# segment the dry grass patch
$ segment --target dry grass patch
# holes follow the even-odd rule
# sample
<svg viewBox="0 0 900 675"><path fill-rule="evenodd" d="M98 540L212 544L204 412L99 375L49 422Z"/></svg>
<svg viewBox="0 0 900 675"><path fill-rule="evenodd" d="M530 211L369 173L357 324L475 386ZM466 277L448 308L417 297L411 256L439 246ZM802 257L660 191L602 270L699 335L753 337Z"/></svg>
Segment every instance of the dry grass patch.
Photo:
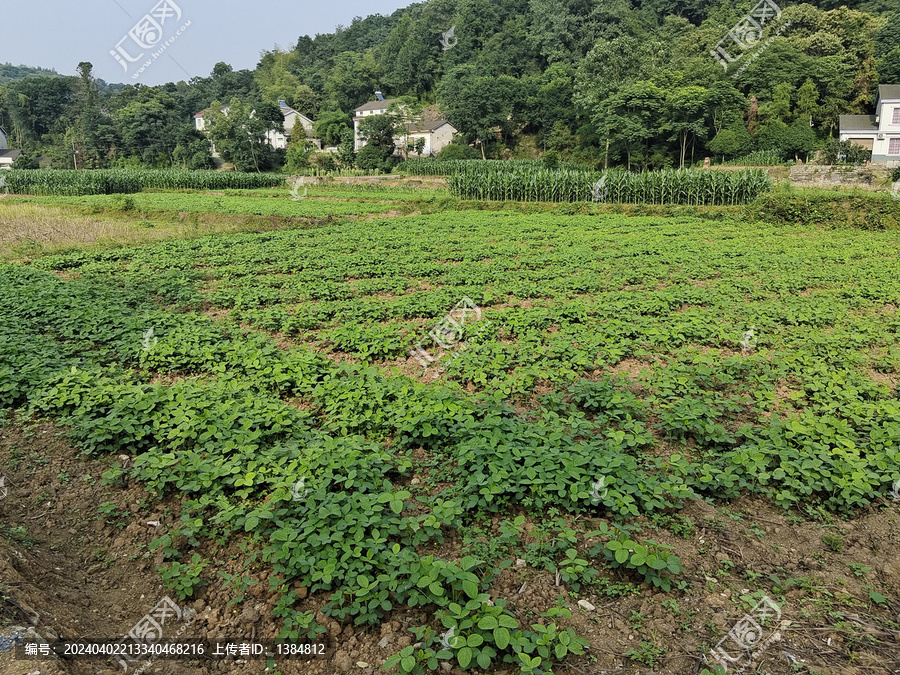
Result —
<svg viewBox="0 0 900 675"><path fill-rule="evenodd" d="M140 225L143 220L84 215L67 208L19 202L0 201L0 259L20 258L78 246L95 245L118 246L151 243L166 239L191 237L219 231L230 231L238 228L229 223L210 223L188 224L160 221L153 221L152 226Z"/></svg>

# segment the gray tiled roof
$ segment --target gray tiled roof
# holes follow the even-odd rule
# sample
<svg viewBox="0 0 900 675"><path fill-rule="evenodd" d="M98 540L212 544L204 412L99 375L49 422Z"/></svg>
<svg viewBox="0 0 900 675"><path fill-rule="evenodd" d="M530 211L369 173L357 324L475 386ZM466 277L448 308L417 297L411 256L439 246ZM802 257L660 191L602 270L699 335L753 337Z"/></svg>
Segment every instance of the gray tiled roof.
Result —
<svg viewBox="0 0 900 675"><path fill-rule="evenodd" d="M415 122L408 125L408 130L410 133L423 132L428 132L433 131L443 125L449 123L447 119L439 119L426 122Z"/></svg>
<svg viewBox="0 0 900 675"><path fill-rule="evenodd" d="M355 108L355 112L360 112L384 109L389 108L387 107L398 99L387 99L383 101L376 100L367 102Z"/></svg>
<svg viewBox="0 0 900 675"><path fill-rule="evenodd" d="M874 115L840 115L839 122L841 132L852 131L863 131L872 132L877 131L877 127Z"/></svg>
<svg viewBox="0 0 900 675"><path fill-rule="evenodd" d="M900 85L894 84L883 84L878 86L878 99L900 99Z"/></svg>

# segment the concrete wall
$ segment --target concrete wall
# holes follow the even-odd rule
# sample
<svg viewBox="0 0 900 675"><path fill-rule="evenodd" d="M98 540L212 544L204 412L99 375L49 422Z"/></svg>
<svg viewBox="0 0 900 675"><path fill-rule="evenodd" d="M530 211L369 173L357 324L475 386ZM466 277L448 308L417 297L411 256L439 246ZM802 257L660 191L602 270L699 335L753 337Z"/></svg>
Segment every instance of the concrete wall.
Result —
<svg viewBox="0 0 900 675"><path fill-rule="evenodd" d="M443 125L432 134L432 143L431 152L436 154L447 145L451 143L454 130L450 125Z"/></svg>

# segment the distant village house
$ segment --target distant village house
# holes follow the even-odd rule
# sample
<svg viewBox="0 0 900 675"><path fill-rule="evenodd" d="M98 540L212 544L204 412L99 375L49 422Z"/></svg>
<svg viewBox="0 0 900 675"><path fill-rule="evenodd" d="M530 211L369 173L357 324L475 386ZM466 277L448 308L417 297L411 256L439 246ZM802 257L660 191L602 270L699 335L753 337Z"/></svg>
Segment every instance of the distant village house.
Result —
<svg viewBox="0 0 900 675"><path fill-rule="evenodd" d="M872 164L883 164L889 167L900 166L900 85L883 85L879 86L876 98L874 115L843 115L839 117L841 141L847 141L872 151Z"/></svg>
<svg viewBox="0 0 900 675"><path fill-rule="evenodd" d="M414 145L416 139L424 139L425 143L421 155L434 155L451 142L453 136L457 131L446 118L431 119L423 118L407 125L407 133L395 139L396 146ZM359 151L367 142L360 137L359 130L359 124L366 117L372 115L386 114L390 106L399 99L380 99L375 101L370 101L356 108L354 116L354 150Z"/></svg>
<svg viewBox="0 0 900 675"><path fill-rule="evenodd" d="M312 138L314 121L291 107L283 100L279 100L278 103L284 119L284 133L273 129L269 130L266 135L268 144L275 149L285 149L296 130L300 131L296 124L301 124L302 132L317 148L321 149L321 142L317 139ZM207 109L194 115L195 128L200 131L206 131L206 117L211 111ZM229 105L224 105L220 109L224 114L228 115Z"/></svg>
<svg viewBox="0 0 900 675"><path fill-rule="evenodd" d="M14 161L23 153L18 149L8 149L7 135L4 129L0 126L0 169L9 169Z"/></svg>

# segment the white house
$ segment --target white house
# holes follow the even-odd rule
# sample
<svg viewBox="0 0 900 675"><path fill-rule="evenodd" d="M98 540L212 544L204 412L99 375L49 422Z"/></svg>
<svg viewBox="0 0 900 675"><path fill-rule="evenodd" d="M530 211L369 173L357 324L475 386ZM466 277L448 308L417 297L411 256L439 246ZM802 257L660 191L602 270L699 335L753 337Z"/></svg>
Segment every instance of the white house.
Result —
<svg viewBox="0 0 900 675"><path fill-rule="evenodd" d="M847 140L872 151L872 163L884 164L891 167L900 165L900 85L883 85L879 86L876 98L874 115L843 115L839 117L841 142Z"/></svg>
<svg viewBox="0 0 900 675"><path fill-rule="evenodd" d="M453 135L458 132L445 118L426 122L418 122L408 125L407 139L409 144L414 144L417 138L425 138L425 145L420 155L428 155L437 154L440 150L451 142Z"/></svg>
<svg viewBox="0 0 900 675"><path fill-rule="evenodd" d="M367 142L362 140L359 135L359 122L366 116L383 114L387 113L389 106L398 100L396 99L370 101L358 107L355 111L354 118L354 150L359 151Z"/></svg>
<svg viewBox="0 0 900 675"><path fill-rule="evenodd" d="M7 135L4 129L0 126L0 169L6 169L10 168L13 162L22 154L21 150L8 148Z"/></svg>
<svg viewBox="0 0 900 675"><path fill-rule="evenodd" d="M403 142L414 143L417 138L425 138L425 147L421 154L426 155L435 154L451 142L453 135L458 132L445 118L429 120L418 120L407 125L407 132L401 137L394 139L399 148L406 144ZM354 148L357 151L367 143L359 137L359 124L367 116L387 113L389 108L397 99L369 101L355 109L354 119Z"/></svg>
<svg viewBox="0 0 900 675"><path fill-rule="evenodd" d="M275 148L286 148L289 141L295 131L302 133L313 141L318 148L321 149L321 142L317 139L312 138L314 124L313 120L302 114L286 104L284 100L278 101L284 120L284 134L278 131L271 130L266 134L270 145ZM295 127L299 123L303 129Z"/></svg>
<svg viewBox="0 0 900 675"><path fill-rule="evenodd" d="M274 149L286 148L297 124L299 122L304 134L308 137L312 137L314 121L287 105L284 100L278 100L279 106L284 119L284 133L270 128L266 135L267 141ZM200 131L205 131L206 127L205 117L209 112L209 108L194 115L195 128ZM230 107L226 105L219 109L227 116ZM321 148L321 142L316 139L310 138L317 147ZM251 111L251 116L256 112Z"/></svg>

